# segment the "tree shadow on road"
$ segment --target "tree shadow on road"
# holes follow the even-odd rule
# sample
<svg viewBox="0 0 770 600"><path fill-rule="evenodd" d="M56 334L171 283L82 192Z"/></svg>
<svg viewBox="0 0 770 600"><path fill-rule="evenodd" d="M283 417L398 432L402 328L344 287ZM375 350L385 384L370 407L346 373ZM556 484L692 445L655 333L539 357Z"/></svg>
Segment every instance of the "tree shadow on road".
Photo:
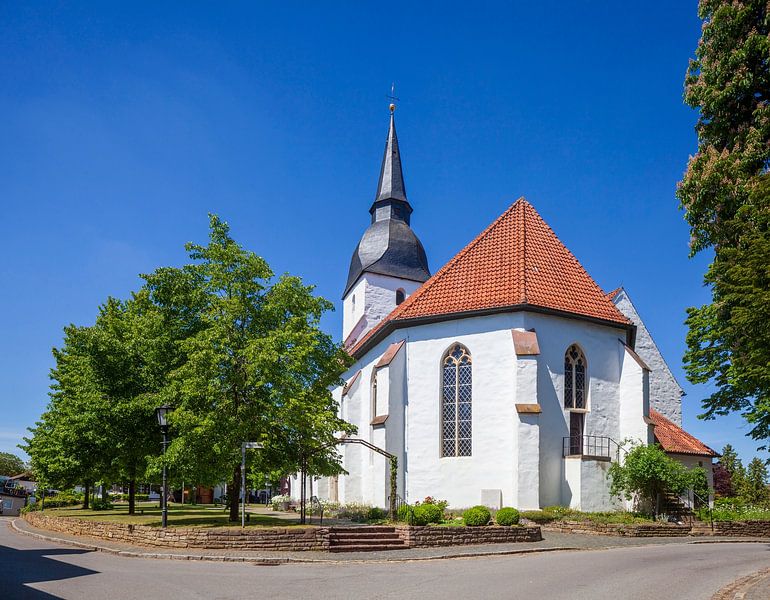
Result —
<svg viewBox="0 0 770 600"><path fill-rule="evenodd" d="M60 597L30 587L26 584L61 580L94 574L98 572L51 558L60 555L85 554L90 550L54 548L27 550L22 550L0 545L0 598L19 599L52 599Z"/></svg>

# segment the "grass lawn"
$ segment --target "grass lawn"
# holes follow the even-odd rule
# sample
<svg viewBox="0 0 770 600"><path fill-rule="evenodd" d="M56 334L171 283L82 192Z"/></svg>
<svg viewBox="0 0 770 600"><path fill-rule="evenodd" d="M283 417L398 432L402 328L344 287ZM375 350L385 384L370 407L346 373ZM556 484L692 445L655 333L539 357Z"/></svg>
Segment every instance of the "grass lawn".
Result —
<svg viewBox="0 0 770 600"><path fill-rule="evenodd" d="M43 513L58 517L72 517L82 519L98 521L108 521L132 524L139 524L159 527L161 523L161 511L156 502L136 503L136 515L128 515L128 505L116 504L114 509L96 511L73 507L46 509ZM168 526L175 526L220 527L233 526L240 527L240 521L233 523L228 521L228 514L221 506L207 505L178 505L170 504L168 511ZM260 514L246 514L250 517L245 527L292 527L299 526L299 517L295 520Z"/></svg>

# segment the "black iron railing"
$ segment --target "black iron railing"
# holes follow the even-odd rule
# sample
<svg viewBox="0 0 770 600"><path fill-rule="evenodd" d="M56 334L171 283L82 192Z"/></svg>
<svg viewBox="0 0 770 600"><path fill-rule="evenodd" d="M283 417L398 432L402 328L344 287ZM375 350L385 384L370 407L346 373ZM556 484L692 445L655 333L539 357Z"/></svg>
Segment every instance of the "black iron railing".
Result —
<svg viewBox="0 0 770 600"><path fill-rule="evenodd" d="M402 515L405 511L406 521L408 525L413 525L414 521L414 511L413 507L408 504L401 496L395 494L395 499L396 517L400 519ZM389 506L390 504L390 495L387 499Z"/></svg>
<svg viewBox="0 0 770 600"><path fill-rule="evenodd" d="M324 509L323 505L320 501L317 496L311 496L309 501L310 509L309 513L310 519L310 523L312 524L313 515L319 515L319 524L322 525L323 523L323 517Z"/></svg>
<svg viewBox="0 0 770 600"><path fill-rule="evenodd" d="M583 456L619 460L620 447L612 438L605 436L584 435L582 436L567 436L563 438L563 456Z"/></svg>

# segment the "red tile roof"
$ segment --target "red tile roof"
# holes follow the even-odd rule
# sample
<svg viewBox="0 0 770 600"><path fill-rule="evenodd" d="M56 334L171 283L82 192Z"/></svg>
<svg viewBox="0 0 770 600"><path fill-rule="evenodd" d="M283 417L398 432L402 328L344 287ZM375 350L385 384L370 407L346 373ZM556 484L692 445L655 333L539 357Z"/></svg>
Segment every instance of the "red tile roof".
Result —
<svg viewBox="0 0 770 600"><path fill-rule="evenodd" d="M650 409L650 418L655 426L654 431L655 438L666 452L678 454L684 454L715 457L719 454L713 450L653 409Z"/></svg>
<svg viewBox="0 0 770 600"><path fill-rule="evenodd" d="M610 300L614 300L618 293L622 291L623 287L621 286L608 293L607 296Z"/></svg>
<svg viewBox="0 0 770 600"><path fill-rule="evenodd" d="M631 323L615 306L540 216L531 204L521 198L365 336L350 351L354 354L388 325L396 326L407 320L492 310L538 308L576 315L629 327Z"/></svg>

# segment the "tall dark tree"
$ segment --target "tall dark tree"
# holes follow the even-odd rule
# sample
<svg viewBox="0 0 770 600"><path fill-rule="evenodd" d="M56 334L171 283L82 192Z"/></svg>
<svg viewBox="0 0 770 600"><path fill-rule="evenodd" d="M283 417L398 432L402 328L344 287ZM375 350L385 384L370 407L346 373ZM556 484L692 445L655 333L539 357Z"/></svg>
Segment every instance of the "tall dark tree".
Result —
<svg viewBox="0 0 770 600"><path fill-rule="evenodd" d="M699 13L704 22L702 36L685 80L685 101L698 111L698 151L691 159L677 193L692 232L691 243L692 254L711 247L715 257L704 278L712 293L712 303L688 310L688 331L685 367L690 382L716 384L716 391L703 401L705 419L738 410L752 425L751 434L756 440L770 437L770 252L770 186L764 174L770 159L770 18L767 3L759 0L700 0Z"/></svg>

